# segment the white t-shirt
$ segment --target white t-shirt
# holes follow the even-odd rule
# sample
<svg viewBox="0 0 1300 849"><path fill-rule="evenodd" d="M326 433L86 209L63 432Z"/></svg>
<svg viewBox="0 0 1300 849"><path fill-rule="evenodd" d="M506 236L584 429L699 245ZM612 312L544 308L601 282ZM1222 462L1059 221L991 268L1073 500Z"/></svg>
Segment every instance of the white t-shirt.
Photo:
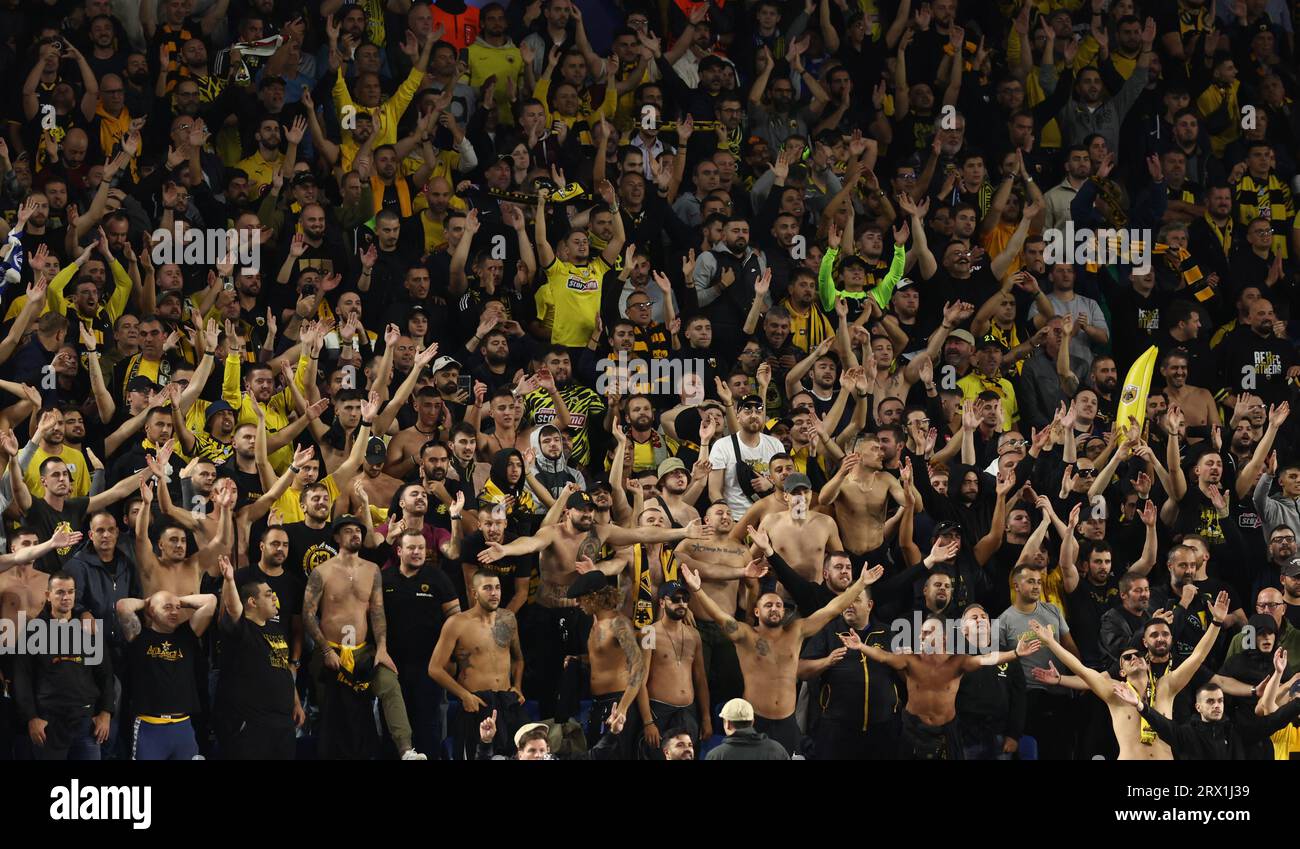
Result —
<svg viewBox="0 0 1300 849"><path fill-rule="evenodd" d="M736 474L736 458L733 445L740 444L741 458L757 475L768 472L770 458L785 451L784 445L776 438L766 434L759 434L759 444L752 448L739 438L734 442L730 436L718 439L712 445L709 458L713 470L725 470L723 495L732 512L734 520L739 521L752 503L742 490Z"/></svg>

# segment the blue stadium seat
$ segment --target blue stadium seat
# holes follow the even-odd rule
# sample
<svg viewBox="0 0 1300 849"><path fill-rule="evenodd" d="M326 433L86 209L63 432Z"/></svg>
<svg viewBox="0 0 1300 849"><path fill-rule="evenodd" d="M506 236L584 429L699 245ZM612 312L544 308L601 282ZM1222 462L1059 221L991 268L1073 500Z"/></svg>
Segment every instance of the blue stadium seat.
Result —
<svg viewBox="0 0 1300 849"><path fill-rule="evenodd" d="M1019 747L1018 754L1020 760L1038 760L1038 755L1037 742L1035 738L1029 735L1025 735L1019 738Z"/></svg>

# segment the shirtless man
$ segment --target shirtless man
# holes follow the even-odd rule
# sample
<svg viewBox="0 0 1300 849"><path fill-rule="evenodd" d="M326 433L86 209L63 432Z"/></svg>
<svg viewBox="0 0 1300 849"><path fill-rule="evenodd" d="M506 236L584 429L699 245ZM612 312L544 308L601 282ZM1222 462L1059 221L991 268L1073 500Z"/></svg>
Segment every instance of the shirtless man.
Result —
<svg viewBox="0 0 1300 849"><path fill-rule="evenodd" d="M312 570L308 578L302 614L305 629L315 645L311 666L321 710L320 758L362 757L355 744L335 739L346 723L331 720L330 713L337 709L342 687L351 690L361 682L352 677L372 664L369 694L379 696L387 726L402 760L428 760L412 747L410 726L397 676L398 672L387 651L387 628L384 610L382 579L377 565L358 556L367 529L359 518L346 514L333 522L339 553Z"/></svg>
<svg viewBox="0 0 1300 849"><path fill-rule="evenodd" d="M490 434L479 433L477 439L477 458L483 462L490 462L499 451L513 448L525 453L530 447L531 425L521 424L516 396L508 386L503 386L492 395L488 402L488 415L495 424L495 431Z"/></svg>
<svg viewBox="0 0 1300 849"><path fill-rule="evenodd" d="M684 526L701 518L699 512L693 505L702 491L702 486L694 486L682 460L674 457L665 460L659 465L657 491L655 495L647 497L649 502L657 504L666 511L672 525L677 527ZM693 489L697 498L689 498ZM701 481L707 482L707 471Z"/></svg>
<svg viewBox="0 0 1300 849"><path fill-rule="evenodd" d="M417 391L415 400L416 422L410 427L402 430L391 439L387 447L385 472L400 479L404 479L419 469L419 460L424 446L432 441L437 442L445 439L451 422L444 403L435 387L427 386Z"/></svg>
<svg viewBox="0 0 1300 849"><path fill-rule="evenodd" d="M835 520L824 514L811 510L811 481L803 473L795 473L786 478L781 495L787 509L767 514L758 527L758 533L767 537L777 552L802 578L820 584L826 551L840 551L843 547ZM755 538L751 547L751 554L756 557L762 556L762 547Z"/></svg>
<svg viewBox="0 0 1300 849"><path fill-rule="evenodd" d="M734 523L730 508L725 501L717 501L705 511L704 526L713 530L714 538L703 542L688 541L678 546L675 553L681 563L691 566L704 579L703 590L722 611L734 612L741 607L749 607L752 602L740 603L740 579L751 559L748 546L732 538ZM719 622L703 621L697 624L703 647L704 662L712 696L718 703L740 697L744 687L739 661L733 643L722 631Z"/></svg>
<svg viewBox="0 0 1300 849"><path fill-rule="evenodd" d="M24 613L28 619L36 619L45 605L49 574L34 568L35 561L57 548L74 546L82 540L82 533L59 530L45 543L38 543L39 536L30 530L22 529L10 536L12 553L0 554L0 619L15 624L8 633L14 636L26 630L18 625L18 615Z"/></svg>
<svg viewBox="0 0 1300 849"><path fill-rule="evenodd" d="M644 729L644 738L647 746L659 751L667 733L679 729L686 730L694 743L712 736L710 697L703 659L702 644L697 630L686 621L690 593L680 581L668 581L658 588L660 616L652 627L653 636L642 641L646 670L646 683L637 699Z"/></svg>
<svg viewBox="0 0 1300 849"><path fill-rule="evenodd" d="M852 555L855 571L860 571L867 562L889 563L885 527L889 499L901 507L905 499L900 481L883 469L883 448L874 434L865 434L859 438L854 452L847 455L836 473L820 491L821 504L834 505L835 521L843 536L844 548Z"/></svg>
<svg viewBox="0 0 1300 849"><path fill-rule="evenodd" d="M1164 393L1169 405L1181 408L1188 432L1188 443L1198 441L1209 435L1203 432L1198 434L1191 433L1193 429L1220 425L1221 421L1217 405L1212 394L1205 388L1193 386L1187 383L1189 358L1176 350L1165 355L1160 371L1166 382Z"/></svg>
<svg viewBox="0 0 1300 849"><path fill-rule="evenodd" d="M753 627L736 621L733 615L723 610L705 593L701 592L701 576L684 565L681 573L696 605L696 612L716 622L736 647L744 679L744 699L754 705L755 728L780 743L791 756L795 753L801 734L795 718L798 661L803 642L818 632L850 606L864 589L883 575L883 566L863 569L857 580L827 605L807 616L786 619L784 602L778 594L771 592L761 594L753 611L758 624Z"/></svg>
<svg viewBox="0 0 1300 849"><path fill-rule="evenodd" d="M1192 679L1213 648L1220 634L1220 628L1228 612L1229 598L1227 592L1220 592L1211 610L1212 620L1192 654L1183 662L1154 681L1147 661L1137 648L1126 648L1120 653L1119 662L1121 681L1117 682L1106 672L1099 672L1086 667L1075 655L1064 649L1048 630L1035 620L1029 625L1041 642L1077 676L1083 679L1091 690L1109 708L1121 760L1173 760L1172 751L1141 718L1137 708L1117 695L1115 687L1117 683L1142 694L1142 700L1167 717L1172 716L1175 698Z"/></svg>
<svg viewBox="0 0 1300 849"><path fill-rule="evenodd" d="M642 634L653 622L658 588L666 582L677 580L679 563L672 548L662 543L639 543L619 550L615 557L595 563L585 558L579 558L576 571L583 573L596 569L611 577L616 576L620 579L621 610ZM644 506L637 518L637 527L670 528L668 515L656 504Z"/></svg>
<svg viewBox="0 0 1300 849"><path fill-rule="evenodd" d="M921 652L916 654L895 653L862 643L855 630L841 637L847 649L861 651L867 658L886 665L901 673L906 681L909 699L903 713L899 758L905 760L962 760L963 751L956 729L956 699L962 676L983 666L1009 663L1039 650L1039 642L1022 640L1014 650L981 654L950 653L945 645L944 620L931 616L922 623L920 639ZM986 617L977 622L976 627L987 631L989 623ZM981 638L976 645L987 645L989 641Z"/></svg>
<svg viewBox="0 0 1300 849"><path fill-rule="evenodd" d="M213 577L220 577L219 557L229 552L234 542L231 513L238 493L226 487L213 488L214 512L217 516L220 533L192 555L188 554L187 537L183 527L168 521L159 533L156 556L149 532L154 491L150 483L140 483L141 506L136 519L134 544L137 566L144 595L148 597L163 590L181 597L198 594L203 572ZM183 615L188 616L190 612L187 608Z"/></svg>
<svg viewBox="0 0 1300 849"><path fill-rule="evenodd" d="M370 437L362 468L365 474L356 480L365 491L370 504L387 508L403 481L384 472L387 455L387 449L382 439L378 437ZM354 509L359 507L359 502L354 495L353 500Z"/></svg>
<svg viewBox="0 0 1300 849"><path fill-rule="evenodd" d="M796 464L790 455L782 453L772 457L769 463L768 477L773 484L773 490L750 506L739 522L735 524L730 536L738 542L743 542L749 526L759 527L768 514L788 509L788 502L784 499L783 487L786 480L796 472ZM811 498L817 499L814 493Z"/></svg>
<svg viewBox="0 0 1300 849"><path fill-rule="evenodd" d="M641 733L639 725L640 713L629 714L630 707L636 702L645 682L646 664L638 636L629 619L620 612L620 596L617 588L609 584L607 577L597 570L580 576L572 582L566 594L568 598L576 600L583 612L593 619L585 652L590 670L590 689L593 701L587 725L588 746L593 748L602 736L601 726L621 717L637 721L628 732L619 737L617 759L634 760Z"/></svg>
<svg viewBox="0 0 1300 849"><path fill-rule="evenodd" d="M508 556L518 556L540 552L539 567L541 582L537 598L540 611L550 621L538 628L551 631L543 639L546 650L539 702L544 716L553 708L565 657L582 655L582 647L576 643L578 618L573 615L576 602L566 596L567 590L578 576L577 564L582 557L595 562L605 544L619 546L706 538L709 532L698 523L693 522L683 529L645 527L630 529L595 521L595 505L590 495L574 491L565 501L563 518L557 523L543 526L533 536L519 538L506 545L491 542L478 556L481 563L488 564Z"/></svg>
<svg viewBox="0 0 1300 849"><path fill-rule="evenodd" d="M496 746L507 758L515 755L512 743L516 731L528 720L522 709L524 698L521 690L524 666L516 618L512 611L500 608L502 595L500 577L489 569L480 567L470 578L467 588L471 603L470 609L453 616L445 622L429 663L428 674L438 684L462 701L461 724L453 733L455 759L473 759L479 725L491 716L506 733L496 737ZM457 674L454 679L447 668L452 659L457 665Z"/></svg>

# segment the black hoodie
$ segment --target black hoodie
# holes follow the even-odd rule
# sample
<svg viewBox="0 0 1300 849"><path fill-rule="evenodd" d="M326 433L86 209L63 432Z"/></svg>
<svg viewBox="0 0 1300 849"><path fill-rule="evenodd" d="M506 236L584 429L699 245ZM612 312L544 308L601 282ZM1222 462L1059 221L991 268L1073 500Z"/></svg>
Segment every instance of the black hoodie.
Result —
<svg viewBox="0 0 1300 849"><path fill-rule="evenodd" d="M81 642L80 653L64 652L23 653L16 656L14 675L14 697L21 720L25 723L34 718L68 720L85 718L101 712L113 712L115 687L106 635L101 633L92 638L87 632L73 637ZM50 639L54 639L58 623L52 628L48 604L37 618L28 623L28 634L33 635L36 629L46 629ZM86 652L91 639L101 640L99 656ZM81 620L73 619L67 626L71 632L81 628ZM66 645L56 645L49 648L71 648ZM28 638L28 646L33 645L35 637Z"/></svg>

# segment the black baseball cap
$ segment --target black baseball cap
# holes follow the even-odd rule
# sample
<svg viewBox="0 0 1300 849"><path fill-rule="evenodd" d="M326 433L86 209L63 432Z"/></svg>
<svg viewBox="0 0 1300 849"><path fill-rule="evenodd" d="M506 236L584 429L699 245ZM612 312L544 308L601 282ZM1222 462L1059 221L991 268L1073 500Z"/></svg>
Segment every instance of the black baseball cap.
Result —
<svg viewBox="0 0 1300 849"><path fill-rule="evenodd" d="M738 408L742 409L748 407L753 407L762 409L766 406L763 400L758 394L751 394L743 397L738 404Z"/></svg>
<svg viewBox="0 0 1300 849"><path fill-rule="evenodd" d="M137 392L150 393L158 391L160 388L158 384L146 377L142 376L136 376L129 380L126 386L126 392Z"/></svg>
<svg viewBox="0 0 1300 849"><path fill-rule="evenodd" d="M366 462L374 464L383 462L386 458L387 448L383 438L373 436L369 438L365 455Z"/></svg>
<svg viewBox="0 0 1300 849"><path fill-rule="evenodd" d="M590 495L585 492L577 492L570 495L565 504L567 509L595 509Z"/></svg>
<svg viewBox="0 0 1300 849"><path fill-rule="evenodd" d="M583 596L598 592L610 585L606 576L598 570L579 575L570 586L566 593L567 599L577 599Z"/></svg>
<svg viewBox="0 0 1300 849"><path fill-rule="evenodd" d="M1006 352L1007 348L1003 341L991 334L985 334L979 341L975 350L984 350L990 348L996 348L1002 352Z"/></svg>
<svg viewBox="0 0 1300 849"><path fill-rule="evenodd" d="M668 598L680 593L689 596L690 594L689 588L683 582L675 581L667 581L661 584L657 592L657 597L661 599Z"/></svg>
<svg viewBox="0 0 1300 849"><path fill-rule="evenodd" d="M947 534L960 534L963 526L958 522L949 520L941 522L935 527L934 536L937 537Z"/></svg>

